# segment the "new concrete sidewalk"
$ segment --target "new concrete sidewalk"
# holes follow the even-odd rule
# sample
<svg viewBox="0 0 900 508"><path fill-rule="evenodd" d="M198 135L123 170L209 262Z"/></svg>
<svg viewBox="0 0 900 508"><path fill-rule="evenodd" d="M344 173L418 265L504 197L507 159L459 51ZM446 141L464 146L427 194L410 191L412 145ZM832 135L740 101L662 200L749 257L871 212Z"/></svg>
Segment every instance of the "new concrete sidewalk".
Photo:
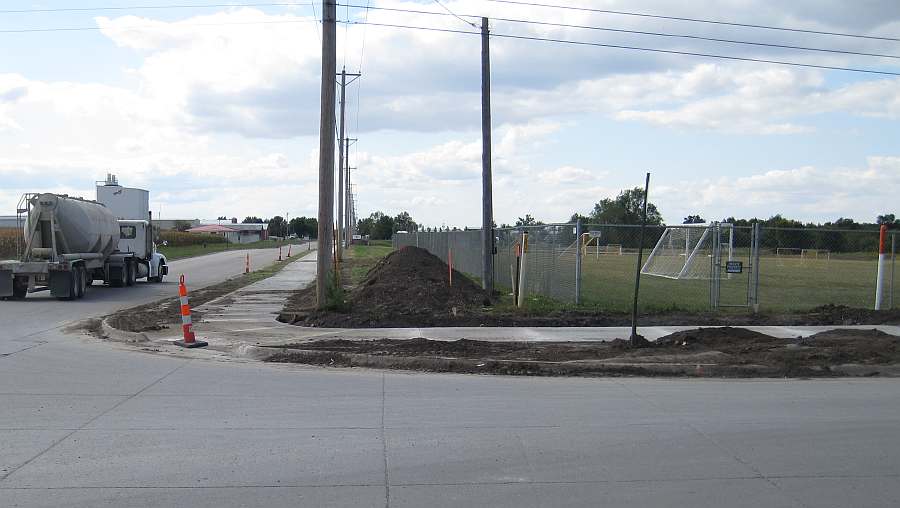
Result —
<svg viewBox="0 0 900 508"><path fill-rule="evenodd" d="M274 346L308 340L338 338L352 340L428 338L435 340L454 340L463 339L493 341L607 341L630 336L630 327L464 327L343 329L302 327L278 322L276 318L290 292L313 282L316 268L314 252L290 263L274 276L245 287L233 293L198 307L204 317L194 326L198 338L209 342L211 351L239 353L243 357L255 346ZM863 325L859 326L750 326L746 328L780 338L805 337L819 332L838 328L871 329L875 328L893 335L900 335L900 326L888 325ZM641 327L638 331L650 341L680 330L695 329L698 325ZM152 341L162 344L179 339L177 329L173 329L149 335Z"/></svg>

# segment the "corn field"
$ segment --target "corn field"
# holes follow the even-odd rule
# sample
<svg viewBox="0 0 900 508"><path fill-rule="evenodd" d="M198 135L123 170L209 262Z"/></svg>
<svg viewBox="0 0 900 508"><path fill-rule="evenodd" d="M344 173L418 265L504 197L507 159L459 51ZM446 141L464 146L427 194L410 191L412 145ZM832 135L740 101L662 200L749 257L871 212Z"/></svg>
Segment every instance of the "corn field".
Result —
<svg viewBox="0 0 900 508"><path fill-rule="evenodd" d="M162 244L163 241L167 242L167 246L176 247L196 245L227 243L226 239L222 236L210 234L201 234L173 231L166 230L159 232L159 237L156 244Z"/></svg>
<svg viewBox="0 0 900 508"><path fill-rule="evenodd" d="M22 233L17 229L0 229L0 259L16 259L16 245L17 237Z"/></svg>

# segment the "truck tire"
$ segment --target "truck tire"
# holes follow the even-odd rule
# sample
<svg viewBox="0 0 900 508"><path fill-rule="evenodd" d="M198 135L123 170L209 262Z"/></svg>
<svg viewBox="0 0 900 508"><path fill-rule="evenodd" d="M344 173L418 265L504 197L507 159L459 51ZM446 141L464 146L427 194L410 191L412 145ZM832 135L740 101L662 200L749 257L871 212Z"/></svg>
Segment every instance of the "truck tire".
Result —
<svg viewBox="0 0 900 508"><path fill-rule="evenodd" d="M133 286L136 281L136 268L135 263L131 262L126 262L126 280L125 282L126 286Z"/></svg>
<svg viewBox="0 0 900 508"><path fill-rule="evenodd" d="M78 278L76 274L77 270L73 270L68 272L68 294L61 296L56 297L58 300L67 301L73 300L77 298L77 290Z"/></svg>
<svg viewBox="0 0 900 508"><path fill-rule="evenodd" d="M109 285L112 287L122 287L126 284L127 274L127 270L125 265L118 267L110 267L110 278Z"/></svg>
<svg viewBox="0 0 900 508"><path fill-rule="evenodd" d="M163 281L164 275L160 274L162 273L164 264L161 263L159 266L157 271L158 275L153 277L148 277L148 281L152 283L160 283Z"/></svg>
<svg viewBox="0 0 900 508"><path fill-rule="evenodd" d="M84 266L77 266L75 270L76 280L76 298L82 298L85 296L86 292L87 281L86 280L88 276L87 271Z"/></svg>
<svg viewBox="0 0 900 508"><path fill-rule="evenodd" d="M15 300L20 300L25 299L27 294L28 284L28 277L15 277L13 280L13 295L9 298Z"/></svg>

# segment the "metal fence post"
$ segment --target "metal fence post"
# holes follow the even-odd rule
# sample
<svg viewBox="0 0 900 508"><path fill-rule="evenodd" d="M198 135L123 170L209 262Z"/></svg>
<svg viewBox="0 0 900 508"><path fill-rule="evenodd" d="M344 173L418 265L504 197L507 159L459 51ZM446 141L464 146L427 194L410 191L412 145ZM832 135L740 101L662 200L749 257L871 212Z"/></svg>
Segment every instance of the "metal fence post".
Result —
<svg viewBox="0 0 900 508"><path fill-rule="evenodd" d="M760 249L762 230L759 222L755 222L753 227L752 256L753 278L752 302L754 314L759 312L759 291L760 269Z"/></svg>
<svg viewBox="0 0 900 508"><path fill-rule="evenodd" d="M890 297L889 301L891 310L894 306L894 276L895 272L896 252L896 241L897 233L892 233L891 252L891 268L890 291Z"/></svg>
<svg viewBox="0 0 900 508"><path fill-rule="evenodd" d="M580 242L582 231L582 225L580 217L576 222L575 233L575 248L576 252L575 267L575 304L578 305L581 303L581 288L582 266L582 255L580 246Z"/></svg>

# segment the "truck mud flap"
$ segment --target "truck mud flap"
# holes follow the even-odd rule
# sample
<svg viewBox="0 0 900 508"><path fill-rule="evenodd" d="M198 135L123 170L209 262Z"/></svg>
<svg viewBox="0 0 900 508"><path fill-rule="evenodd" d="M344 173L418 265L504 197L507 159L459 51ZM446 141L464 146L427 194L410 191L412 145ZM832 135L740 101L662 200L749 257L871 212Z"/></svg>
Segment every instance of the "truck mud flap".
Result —
<svg viewBox="0 0 900 508"><path fill-rule="evenodd" d="M0 298L8 297L13 296L13 272L10 270L0 270Z"/></svg>
<svg viewBox="0 0 900 508"><path fill-rule="evenodd" d="M66 298L75 292L73 290L74 278L71 271L50 271L49 273L50 291L52 296L59 298Z"/></svg>

